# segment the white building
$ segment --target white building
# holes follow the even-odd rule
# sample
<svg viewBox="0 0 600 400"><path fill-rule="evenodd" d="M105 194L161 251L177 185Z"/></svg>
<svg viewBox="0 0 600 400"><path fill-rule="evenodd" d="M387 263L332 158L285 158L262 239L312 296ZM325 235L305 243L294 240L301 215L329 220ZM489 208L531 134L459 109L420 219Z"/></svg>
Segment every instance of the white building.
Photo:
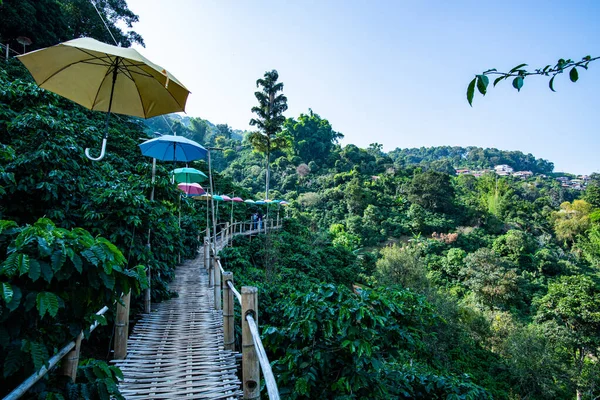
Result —
<svg viewBox="0 0 600 400"><path fill-rule="evenodd" d="M496 165L494 168L495 172L498 173L504 172L505 173L511 173L514 171L513 168L508 165L504 164L500 165Z"/></svg>

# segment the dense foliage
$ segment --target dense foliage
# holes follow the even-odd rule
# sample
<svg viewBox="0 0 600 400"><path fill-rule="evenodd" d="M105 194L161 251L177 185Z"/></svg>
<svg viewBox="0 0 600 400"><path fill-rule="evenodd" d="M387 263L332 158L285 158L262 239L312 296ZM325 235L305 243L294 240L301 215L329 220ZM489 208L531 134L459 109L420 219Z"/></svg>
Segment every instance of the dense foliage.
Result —
<svg viewBox="0 0 600 400"><path fill-rule="evenodd" d="M234 131L230 126L178 115L144 122L121 116L111 119L108 155L104 163L91 163L82 152L99 140L104 118L38 88L14 59L0 69L0 337L1 393L7 392L80 332L87 336L91 322L106 324L102 337L110 338L111 312L105 318L94 315L103 304L113 307L122 292L133 290L133 308L139 307L139 294L147 282L145 270L152 270L152 297L155 302L173 295L166 289L179 258L195 257L199 232L206 224L204 203L183 198L168 178L172 165L158 164L155 200L150 201L150 163L138 151L139 138L173 132L223 150L212 154L216 192L262 198L267 180L271 197L291 201L289 209L271 205L268 214L290 214L281 231L248 239L239 237L222 252L224 266L235 273L236 286L259 286L259 321L282 395L287 398L387 399L391 398L496 399L596 399L600 394L600 282L600 177L592 174L584 193L564 187L552 177L553 163L521 152L471 147L443 147L395 150L387 154L377 142L365 149L337 143L342 136L328 120L312 111L284 120L285 103L276 71L269 72L258 83L255 125L263 134ZM82 0L2 1L0 38L18 49L17 36L31 37L33 49L78 36L92 36L109 43L111 39L90 2ZM56 376L40 382L29 395L42 398L120 398L115 383L121 372L100 359L83 362L77 385ZM143 43L139 35L116 28L137 21L122 0L95 1L118 41ZM498 163L535 174L527 179L485 173L481 176L455 175L455 168L488 170ZM235 219L245 219L251 210L244 205L233 209ZM231 209L221 210L222 220L228 220ZM206 172L204 161L192 165ZM102 352L82 346L92 356Z"/></svg>
<svg viewBox="0 0 600 400"><path fill-rule="evenodd" d="M457 395L502 398L573 398L577 392L583 400L598 397L598 350L597 313L591 310L598 301L600 245L597 176L593 174L584 193L563 186L552 176L553 163L521 153L477 148L398 149L386 155L377 142L365 149L337 145L339 135L326 120L311 110L297 119L289 118L284 125L284 133L292 139L291 148L273 155L271 186L277 195L293 202L291 214L304 227L250 243L238 242L237 247L225 253L229 267L236 272L237 279L260 286L262 326L267 325L265 336L283 391L293 398L337 397L342 398L386 398L404 396L431 398L448 392L423 392L416 382L449 381ZM369 369L376 352L366 353L366 348L379 349L381 344L372 338L389 335L386 327L352 322L358 329L356 339L346 339L346 309L369 314L373 318L395 318L362 301L379 295L392 303L408 289L428 305L418 313L432 325L412 338L421 348L402 348L402 355L379 365L377 378ZM259 193L256 176L264 177L264 167L246 140L227 143L238 151L223 174ZM345 249L356 258L346 266L360 266L351 279L331 256L315 267L312 262L316 248ZM498 164L508 164L516 170L530 170L535 175L525 179L486 172L481 176L455 175L454 168L489 169ZM556 292L571 281L570 294L581 290L580 302L558 303ZM586 313L586 331L569 329L566 317ZM405 394L398 374L410 374L406 362L410 358L415 376ZM387 384L386 372L394 376L397 386ZM336 370L335 380L326 370L325 364ZM289 241L293 248L280 245Z"/></svg>

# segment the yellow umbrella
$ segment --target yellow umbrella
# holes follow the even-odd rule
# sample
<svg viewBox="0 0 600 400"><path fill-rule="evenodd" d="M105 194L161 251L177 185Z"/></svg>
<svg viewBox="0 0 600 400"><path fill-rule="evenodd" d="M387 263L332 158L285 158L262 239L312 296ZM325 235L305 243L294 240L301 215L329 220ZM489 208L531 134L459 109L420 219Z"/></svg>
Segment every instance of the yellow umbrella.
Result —
<svg viewBox="0 0 600 400"><path fill-rule="evenodd" d="M146 118L169 113L183 111L189 92L179 81L164 69L148 60L132 48L123 48L106 44L90 38L79 38L19 56L20 61L26 66L39 86L69 99L91 110L107 112L105 133L100 156L96 158L91 157L87 148L86 155L93 160L101 160L105 154L109 118L111 112L121 114Z"/></svg>

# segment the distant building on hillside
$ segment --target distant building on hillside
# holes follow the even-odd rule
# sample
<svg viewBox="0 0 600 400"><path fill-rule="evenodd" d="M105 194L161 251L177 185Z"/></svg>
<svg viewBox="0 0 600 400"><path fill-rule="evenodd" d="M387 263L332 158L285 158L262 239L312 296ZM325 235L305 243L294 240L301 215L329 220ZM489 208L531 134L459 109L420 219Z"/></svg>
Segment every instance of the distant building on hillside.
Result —
<svg viewBox="0 0 600 400"><path fill-rule="evenodd" d="M513 172L514 171L512 167L508 165L504 164L500 165L496 165L494 168L494 170L497 174L502 175L507 175Z"/></svg>
<svg viewBox="0 0 600 400"><path fill-rule="evenodd" d="M456 169L456 174L459 175L470 174L470 170L468 169Z"/></svg>
<svg viewBox="0 0 600 400"><path fill-rule="evenodd" d="M529 178L533 176L533 172L531 171L518 171L513 173L513 176L525 179Z"/></svg>

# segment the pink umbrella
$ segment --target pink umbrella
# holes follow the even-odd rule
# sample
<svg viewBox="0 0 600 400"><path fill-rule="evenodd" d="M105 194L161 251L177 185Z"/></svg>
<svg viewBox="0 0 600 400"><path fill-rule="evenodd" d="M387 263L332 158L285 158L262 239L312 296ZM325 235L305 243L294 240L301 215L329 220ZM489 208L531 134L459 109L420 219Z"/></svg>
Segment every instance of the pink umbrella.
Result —
<svg viewBox="0 0 600 400"><path fill-rule="evenodd" d="M239 197L235 197L231 199L233 200L231 201L236 202L243 202L243 199Z"/></svg>
<svg viewBox="0 0 600 400"><path fill-rule="evenodd" d="M189 196L198 196L202 195L206 193L205 191L199 184L195 183L181 183L177 185L177 187L184 192Z"/></svg>
<svg viewBox="0 0 600 400"><path fill-rule="evenodd" d="M232 198L228 197L230 196L225 195L221 195L221 196L224 202L225 201L232 201Z"/></svg>

